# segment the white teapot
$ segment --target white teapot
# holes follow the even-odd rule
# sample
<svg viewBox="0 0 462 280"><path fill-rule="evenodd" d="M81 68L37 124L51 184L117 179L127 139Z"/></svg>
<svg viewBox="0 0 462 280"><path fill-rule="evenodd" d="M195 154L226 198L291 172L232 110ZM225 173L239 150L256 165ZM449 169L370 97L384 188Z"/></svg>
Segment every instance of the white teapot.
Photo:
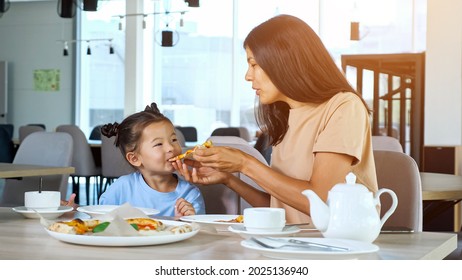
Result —
<svg viewBox="0 0 462 280"><path fill-rule="evenodd" d="M395 210L398 203L398 199L396 195L392 190L383 188L378 191L375 196L364 186L360 184L355 184L356 176L350 172L346 177L346 184L337 184L329 191L328 195L327 204L323 202L315 192L311 190L305 190L301 193L306 196L310 203L310 207L311 217L315 227L327 238L336 238L351 239L368 242L373 242L378 236L383 225ZM390 208L381 219L379 218L380 195L386 192L391 196L393 201Z"/></svg>

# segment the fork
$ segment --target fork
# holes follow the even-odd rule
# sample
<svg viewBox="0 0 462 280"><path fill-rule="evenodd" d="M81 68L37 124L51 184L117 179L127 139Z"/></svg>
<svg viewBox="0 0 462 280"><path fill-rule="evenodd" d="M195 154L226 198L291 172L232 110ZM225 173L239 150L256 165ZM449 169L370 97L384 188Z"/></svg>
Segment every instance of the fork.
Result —
<svg viewBox="0 0 462 280"><path fill-rule="evenodd" d="M327 251L349 251L349 248L333 246L329 245L311 242L301 241L291 239L287 241L265 238L271 242L270 244L259 239L252 237L249 239L263 247L270 249L277 249L288 246L293 247L297 247L306 248L314 250Z"/></svg>

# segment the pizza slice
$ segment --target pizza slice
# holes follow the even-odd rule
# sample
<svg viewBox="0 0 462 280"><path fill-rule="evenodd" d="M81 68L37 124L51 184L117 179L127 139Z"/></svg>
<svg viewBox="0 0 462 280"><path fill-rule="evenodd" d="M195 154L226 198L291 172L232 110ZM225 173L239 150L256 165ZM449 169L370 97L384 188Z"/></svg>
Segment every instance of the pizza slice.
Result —
<svg viewBox="0 0 462 280"><path fill-rule="evenodd" d="M191 158L196 149L200 149L209 148L213 146L213 145L212 141L209 140L200 145L197 145L192 149L187 150L185 153L181 154L170 159L168 160L170 161L183 160L181 159L187 158Z"/></svg>

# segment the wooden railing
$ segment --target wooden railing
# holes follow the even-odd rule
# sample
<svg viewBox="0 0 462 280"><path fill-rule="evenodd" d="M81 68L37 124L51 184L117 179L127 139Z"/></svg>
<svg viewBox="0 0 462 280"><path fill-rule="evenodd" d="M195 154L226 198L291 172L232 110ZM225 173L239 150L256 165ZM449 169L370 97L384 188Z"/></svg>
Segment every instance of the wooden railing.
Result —
<svg viewBox="0 0 462 280"><path fill-rule="evenodd" d="M371 71L373 75L372 88L372 94L368 93L367 95L372 97L372 107L373 111L372 120L372 131L373 135L386 135L395 137L399 140L405 152L413 157L420 167L421 161L421 155L423 147L424 113L424 88L425 66L425 53L406 53L401 54L374 54L352 55L342 55L342 69L350 79L351 70L356 69L356 89L360 94L365 95L365 84L366 84L364 72L366 70Z"/></svg>

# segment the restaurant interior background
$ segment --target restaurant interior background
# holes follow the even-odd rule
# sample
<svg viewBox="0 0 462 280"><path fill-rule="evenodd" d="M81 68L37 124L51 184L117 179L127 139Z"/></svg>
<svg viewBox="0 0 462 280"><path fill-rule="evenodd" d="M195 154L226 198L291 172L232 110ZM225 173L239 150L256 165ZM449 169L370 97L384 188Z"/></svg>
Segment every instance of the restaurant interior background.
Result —
<svg viewBox="0 0 462 280"><path fill-rule="evenodd" d="M451 147L458 153L462 142L462 19L460 15L462 0L202 0L198 1L170 0L98 0L96 11L83 11L83 0L74 0L73 11L68 15L63 14L62 5L69 2L65 0L2 0L3 6L0 13L0 61L6 61L5 97L0 99L0 123L12 123L15 128L14 138L18 137L18 127L31 123L43 123L51 132L60 124L77 124L88 136L92 128L101 124L117 121L155 101L175 125L197 127L199 141L205 140L215 128L227 126L245 126L253 136L257 129L254 118L255 95L250 84L243 79L247 66L242 41L252 28L272 16L283 13L297 16L304 20L317 32L340 67L342 55L420 53L425 55L424 85L421 118L419 155L424 146L430 148ZM383 75L375 85L372 71L364 71L363 96L372 104L374 85L378 86L382 94L386 93L388 81ZM172 47L161 46L164 31L172 32ZM462 166L457 156L452 155L454 173L461 174ZM357 85L355 70L349 68L346 74L353 86ZM410 126L410 110L405 117L406 126ZM359 29L351 30L352 21L359 23ZM199 2L199 7L189 7L187 2ZM416 136L411 134L406 137L406 143ZM443 157L432 162L449 162ZM355 40L351 40L352 31L357 31ZM415 158L420 165L421 159Z"/></svg>
<svg viewBox="0 0 462 280"><path fill-rule="evenodd" d="M33 122L44 123L50 129L64 123L77 123L88 136L93 127L99 124L121 120L123 116L139 110L154 100L176 125L197 127L200 140L207 138L214 128L222 126L247 126L253 135L256 129L253 112L255 97L250 84L243 79L247 65L242 43L250 28L279 13L293 14L303 19L316 30L340 66L340 55L345 54L419 52L425 51L426 13L426 1L420 0L367 1L363 0L253 0L249 1L229 0L200 0L200 7L190 7L182 0L98 0L97 11L83 11L81 0L72 18L61 18L58 7L61 1L34 1L12 0L9 8L0 19L0 60L8 61L8 113L0 122L14 123L15 127ZM35 89L33 71L59 69L59 88L47 91ZM173 30L174 47L160 47L161 31ZM350 41L350 21L359 21L362 35L359 41ZM62 56L65 43L68 49L68 56ZM365 98L370 99L370 92L365 90ZM124 16L127 14L140 14L137 16ZM88 47L92 55L86 55Z"/></svg>

